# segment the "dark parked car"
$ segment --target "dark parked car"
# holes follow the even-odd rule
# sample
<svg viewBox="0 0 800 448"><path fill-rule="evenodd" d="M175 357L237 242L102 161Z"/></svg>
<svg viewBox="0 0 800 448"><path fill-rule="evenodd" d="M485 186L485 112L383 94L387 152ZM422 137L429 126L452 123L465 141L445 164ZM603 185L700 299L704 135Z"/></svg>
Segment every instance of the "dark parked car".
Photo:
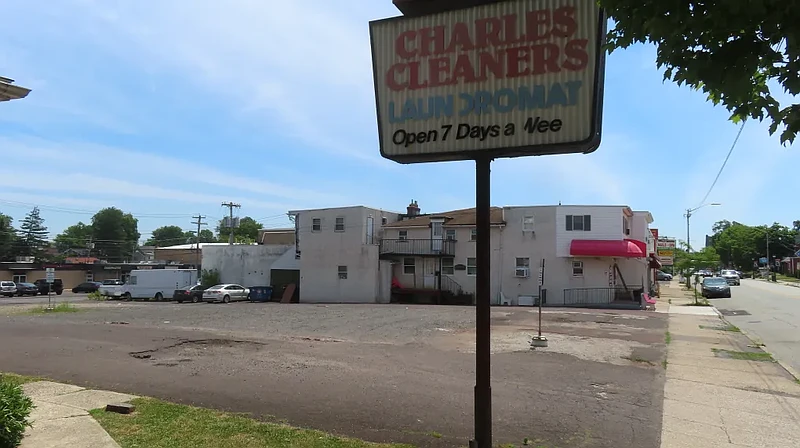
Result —
<svg viewBox="0 0 800 448"><path fill-rule="evenodd" d="M86 282L80 284L72 289L72 293L88 293L97 292L102 284L103 283L97 282Z"/></svg>
<svg viewBox="0 0 800 448"><path fill-rule="evenodd" d="M200 285L191 285L175 290L173 294L173 300L175 300L179 303L183 303L185 301L189 301L193 303L196 303L202 300L204 288Z"/></svg>
<svg viewBox="0 0 800 448"><path fill-rule="evenodd" d="M37 287L40 294L47 295L51 290L51 285L47 283L46 279L37 279L34 283ZM56 278L52 284L52 292L58 295L61 295L63 291L63 284L62 279Z"/></svg>
<svg viewBox="0 0 800 448"><path fill-rule="evenodd" d="M719 277L709 277L703 279L702 286L702 296L708 298L731 298L731 293L730 286L725 278Z"/></svg>
<svg viewBox="0 0 800 448"><path fill-rule="evenodd" d="M35 296L39 294L39 289L35 284L29 283L16 283L17 293L18 296L22 296L26 295Z"/></svg>

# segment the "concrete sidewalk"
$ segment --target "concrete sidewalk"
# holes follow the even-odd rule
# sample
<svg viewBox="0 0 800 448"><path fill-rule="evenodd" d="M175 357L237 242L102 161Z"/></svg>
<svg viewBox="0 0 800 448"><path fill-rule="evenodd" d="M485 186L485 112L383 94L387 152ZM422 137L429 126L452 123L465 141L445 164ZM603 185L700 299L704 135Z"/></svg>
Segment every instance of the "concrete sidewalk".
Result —
<svg viewBox="0 0 800 448"><path fill-rule="evenodd" d="M23 384L24 391L33 401L36 407L29 416L33 426L26 432L20 448L119 448L119 446L89 414L89 410L102 408L111 403L124 403L136 397L109 391L88 390L77 386L46 381Z"/></svg>
<svg viewBox="0 0 800 448"><path fill-rule="evenodd" d="M770 448L794 448L800 446L800 386L790 374L776 362L753 359L765 357L762 350L734 327L730 327L718 314L714 308L685 306L694 300L688 298L676 282L662 288L657 311L669 313L669 336L661 444L661 448L728 448L747 447Z"/></svg>

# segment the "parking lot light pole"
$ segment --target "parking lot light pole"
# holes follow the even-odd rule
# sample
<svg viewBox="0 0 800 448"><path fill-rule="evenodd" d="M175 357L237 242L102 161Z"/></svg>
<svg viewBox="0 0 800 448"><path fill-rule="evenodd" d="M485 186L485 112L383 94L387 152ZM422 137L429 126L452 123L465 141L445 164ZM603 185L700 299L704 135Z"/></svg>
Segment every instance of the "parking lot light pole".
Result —
<svg viewBox="0 0 800 448"><path fill-rule="evenodd" d="M720 206L722 203L707 203L694 208L688 208L685 215L686 219L686 226L687 236L686 240L687 244L687 252L691 251L690 236L690 219L693 213L694 212L704 207L709 206Z"/></svg>

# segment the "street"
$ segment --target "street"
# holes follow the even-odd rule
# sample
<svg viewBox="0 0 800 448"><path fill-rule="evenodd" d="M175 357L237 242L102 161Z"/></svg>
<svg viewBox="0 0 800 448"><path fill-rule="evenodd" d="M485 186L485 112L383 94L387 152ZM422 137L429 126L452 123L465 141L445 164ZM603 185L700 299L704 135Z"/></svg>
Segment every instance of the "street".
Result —
<svg viewBox="0 0 800 448"><path fill-rule="evenodd" d="M82 312L45 315L0 312L1 369L97 388L157 397L182 403L253 414L257 417L374 441L408 442L419 446L465 446L472 434L474 370L474 308L386 305L190 304L92 301L78 305ZM535 351L529 350L530 335L535 334L537 314L530 308L493 308L493 407L495 442L521 444L526 437L535 446L633 448L658 446L664 383L663 361L666 320L663 314L634 311L547 310L544 320L551 347Z"/></svg>
<svg viewBox="0 0 800 448"><path fill-rule="evenodd" d="M50 299L51 300L56 303L62 302L79 303L88 301L88 295L84 293L73 293L70 291L65 290L61 295L53 294L48 299L48 295L26 296L18 296L8 297L4 296L0 297L0 311L4 305L31 305L29 304L46 305Z"/></svg>
<svg viewBox="0 0 800 448"><path fill-rule="evenodd" d="M732 299L712 299L712 303L722 312L730 323L737 326L759 342L765 344L765 349L796 372L800 372L800 288L751 279L743 279L740 287L732 286ZM737 311L734 315L730 311Z"/></svg>

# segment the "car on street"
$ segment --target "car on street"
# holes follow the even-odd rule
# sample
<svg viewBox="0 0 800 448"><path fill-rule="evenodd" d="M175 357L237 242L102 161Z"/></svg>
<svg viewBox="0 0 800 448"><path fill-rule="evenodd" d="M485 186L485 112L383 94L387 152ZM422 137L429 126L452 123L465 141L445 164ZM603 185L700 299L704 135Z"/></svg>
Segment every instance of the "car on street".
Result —
<svg viewBox="0 0 800 448"><path fill-rule="evenodd" d="M727 281L729 285L733 285L738 286L740 285L740 275L734 270L722 270L720 276Z"/></svg>
<svg viewBox="0 0 800 448"><path fill-rule="evenodd" d="M237 284L218 284L220 285L211 286L203 292L203 301L210 302L219 302L228 303L232 301L241 301L249 299L249 289Z"/></svg>
<svg viewBox="0 0 800 448"><path fill-rule="evenodd" d="M122 288L124 284L123 280L113 279L108 279L103 281L98 291L102 296L112 298L120 298L122 294Z"/></svg>
<svg viewBox="0 0 800 448"><path fill-rule="evenodd" d="M202 285L189 285L175 290L173 294L173 299L179 303L188 302L196 303L203 300L204 289Z"/></svg>
<svg viewBox="0 0 800 448"><path fill-rule="evenodd" d="M660 281L671 281L674 277L670 274L662 271L657 271L657 280Z"/></svg>
<svg viewBox="0 0 800 448"><path fill-rule="evenodd" d="M702 296L708 298L731 298L731 293L730 286L725 278L719 277L708 277L703 279L702 284Z"/></svg>
<svg viewBox="0 0 800 448"><path fill-rule="evenodd" d="M24 282L22 283L16 283L17 293L18 296L24 296L26 295L31 296L35 296L39 294L39 290L37 286L31 283Z"/></svg>
<svg viewBox="0 0 800 448"><path fill-rule="evenodd" d="M0 294L7 297L12 297L17 294L17 288L15 283L11 281L0 281Z"/></svg>
<svg viewBox="0 0 800 448"><path fill-rule="evenodd" d="M54 293L58 295L62 295L64 287L63 287L63 280L59 278L55 278L52 285L48 283L46 279L37 279L34 283L38 288L40 294L45 295L52 291Z"/></svg>
<svg viewBox="0 0 800 448"><path fill-rule="evenodd" d="M97 292L103 283L91 281L93 282L84 282L71 289L73 293L88 293Z"/></svg>

